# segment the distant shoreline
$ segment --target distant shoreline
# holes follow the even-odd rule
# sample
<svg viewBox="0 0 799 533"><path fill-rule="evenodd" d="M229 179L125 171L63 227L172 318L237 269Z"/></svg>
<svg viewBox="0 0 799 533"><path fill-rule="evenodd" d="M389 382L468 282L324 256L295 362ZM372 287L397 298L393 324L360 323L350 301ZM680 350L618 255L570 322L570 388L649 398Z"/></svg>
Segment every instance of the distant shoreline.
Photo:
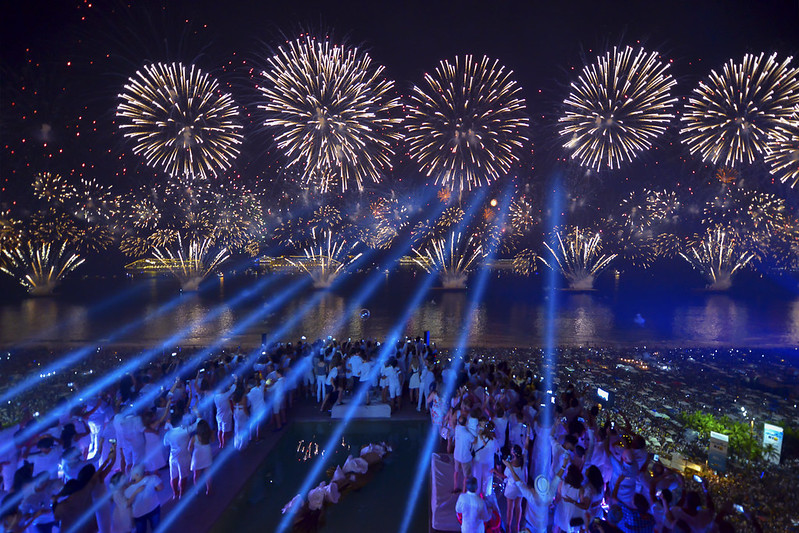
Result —
<svg viewBox="0 0 799 533"><path fill-rule="evenodd" d="M661 350L690 349L751 349L778 350L782 349L799 352L799 346L792 344L754 341L749 344L742 344L717 341L693 341L661 340L649 342L618 340L599 342L560 342L555 345L555 349L603 348ZM92 340L73 340L52 339L11 343L0 343L0 351L7 351L31 349L55 349L67 347L72 348L87 346L101 346L107 348L130 349L151 349L163 342L163 340L141 341L123 341L107 342ZM466 350L478 350L515 349L526 350L544 349L544 343L536 344L502 343L483 343L477 344L469 344ZM236 337L221 344L220 349L240 348L251 352L261 346L260 342L253 342L248 338L237 342ZM185 348L206 348L210 345L216 343L216 339L197 339L187 342L179 342L164 348L165 351L178 346ZM454 350L457 346L438 343L432 339L439 350ZM294 343L300 339L282 339L283 343ZM312 342L317 339L308 337L307 342Z"/></svg>

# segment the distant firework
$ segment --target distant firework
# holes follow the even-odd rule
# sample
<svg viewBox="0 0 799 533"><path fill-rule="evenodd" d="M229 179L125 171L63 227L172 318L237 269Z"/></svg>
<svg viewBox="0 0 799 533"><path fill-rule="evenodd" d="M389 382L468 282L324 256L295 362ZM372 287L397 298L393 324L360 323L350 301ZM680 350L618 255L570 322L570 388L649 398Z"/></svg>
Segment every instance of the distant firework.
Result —
<svg viewBox="0 0 799 533"><path fill-rule="evenodd" d="M301 259L287 259L290 263L306 273L312 278L314 287L318 288L329 287L338 276L343 273L361 257L362 253L354 254L355 245L351 245L328 229L320 231L311 230L310 243L303 249L305 257Z"/></svg>
<svg viewBox="0 0 799 533"><path fill-rule="evenodd" d="M726 290L731 286L733 275L745 267L755 258L755 254L748 250L733 238L722 228L716 228L708 231L701 243L690 248L685 252L681 252L680 256L705 275L709 283L708 288L715 290Z"/></svg>
<svg viewBox="0 0 799 533"><path fill-rule="evenodd" d="M207 177L228 169L239 154L239 146L243 140L242 126L236 123L239 112L230 94L221 91L218 81L191 64L188 69L180 63L158 63L146 66L130 79L119 96L122 100L117 109L117 115L121 121L120 127L126 137L134 141L133 153L143 157L149 166L163 170L170 176Z"/></svg>
<svg viewBox="0 0 799 533"><path fill-rule="evenodd" d="M400 108L399 99L393 96L394 83L384 78L384 67L373 64L371 57L361 50L334 45L328 40L317 40L309 35L281 47L268 61L267 69L262 74L265 83L257 87L263 99L260 106L265 116L264 125L274 131L276 144L288 160L288 166L299 168L304 182L324 193L334 189L343 191L353 188L362 190L366 182L379 182L383 173L390 168L395 144L402 137L395 128L400 119L393 116Z"/></svg>
<svg viewBox="0 0 799 533"><path fill-rule="evenodd" d="M715 175L716 179L725 184L729 184L733 183L739 179L740 173L736 169L722 166L717 170Z"/></svg>
<svg viewBox="0 0 799 533"><path fill-rule="evenodd" d="M537 255L531 248L525 248L517 253L513 258L512 265L513 272L522 276L529 276L537 270Z"/></svg>
<svg viewBox="0 0 799 533"><path fill-rule="evenodd" d="M156 247L153 251L154 256L180 281L182 290L196 291L199 287L199 283L230 257L224 247L215 255L211 254L210 250L213 243L211 239L192 240L185 249L179 234L178 234L174 250L170 248L161 249Z"/></svg>
<svg viewBox="0 0 799 533"><path fill-rule="evenodd" d="M777 135L773 136L768 145L768 150L765 159L771 173L779 177L782 182L794 187L799 183L799 107L798 105L792 119L784 122Z"/></svg>
<svg viewBox="0 0 799 533"><path fill-rule="evenodd" d="M436 184L452 189L467 190L488 184L508 172L512 164L518 160L520 151L526 139L525 133L528 123L520 87L511 77L512 71L486 57L475 61L471 55L455 58L454 64L443 60L432 74L426 74L424 87L415 86L409 98L407 123L409 155L427 176L434 178Z"/></svg>
<svg viewBox="0 0 799 533"><path fill-rule="evenodd" d="M668 70L668 63L660 62L658 53L627 47L620 50L615 47L594 63L585 67L575 83L571 83L572 91L564 102L565 114L558 120L561 124L559 131L565 147L580 165L598 170L607 169L617 169L625 162L629 162L642 152L651 148L653 141L665 131L674 115L670 113L676 98L671 97L670 90L676 83Z"/></svg>
<svg viewBox="0 0 799 533"><path fill-rule="evenodd" d="M90 222L100 219L107 219L111 217L115 210L116 204L115 198L111 192L111 187L102 185L95 179L86 179L82 178L76 190L75 203L76 203L75 216L83 220Z"/></svg>
<svg viewBox="0 0 799 533"><path fill-rule="evenodd" d="M51 204L62 204L69 200L74 198L76 194L76 190L68 181L58 174L47 172L40 172L34 177L33 186L34 193L38 199Z"/></svg>
<svg viewBox="0 0 799 533"><path fill-rule="evenodd" d="M596 276L607 267L616 256L615 254L607 255L601 253L601 237L599 233L577 227L573 227L567 233L565 230L555 231L554 236L557 240L557 245L545 243L545 247L549 254L537 257L549 268L560 271L569 284L571 288L582 290L591 289Z"/></svg>
<svg viewBox="0 0 799 533"><path fill-rule="evenodd" d="M50 243L44 243L34 244L29 242L25 245L21 244L15 248L3 250L3 257L4 261L0 262L0 270L12 276L32 294L48 294L52 292L66 275L74 270L84 262L77 254L66 252L66 242L62 243L60 247L55 247Z"/></svg>
<svg viewBox="0 0 799 533"><path fill-rule="evenodd" d="M799 102L799 69L790 67L791 56L779 63L775 53L768 57L761 55L746 54L741 63L736 63L731 59L725 64L720 74L714 71L694 90L683 115L681 133L683 142L688 145L691 154L697 154L705 161L732 167L742 163L753 163L758 157L768 153L767 142L783 140L786 136L782 128L783 122L791 118L794 106Z"/></svg>
<svg viewBox="0 0 799 533"><path fill-rule="evenodd" d="M412 249L415 254L414 261L422 268L429 273L439 273L445 288L461 288L465 287L468 272L474 263L483 255L483 251L474 235L465 236L460 232L452 231L447 238L441 238L433 239L421 252L415 248Z"/></svg>
<svg viewBox="0 0 799 533"><path fill-rule="evenodd" d="M514 231L521 234L529 232L539 222L539 218L534 211L534 207L529 199L523 195L513 200L509 209L509 217L511 225Z"/></svg>

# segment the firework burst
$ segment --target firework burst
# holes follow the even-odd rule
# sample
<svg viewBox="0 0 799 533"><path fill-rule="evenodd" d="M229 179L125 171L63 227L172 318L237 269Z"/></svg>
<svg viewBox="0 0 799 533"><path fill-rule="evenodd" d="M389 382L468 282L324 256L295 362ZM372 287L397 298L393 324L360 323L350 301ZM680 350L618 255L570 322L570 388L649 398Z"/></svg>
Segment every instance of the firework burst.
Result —
<svg viewBox="0 0 799 533"><path fill-rule="evenodd" d="M161 169L171 176L207 177L228 169L238 155L243 136L241 132L242 126L236 123L238 108L230 95L221 91L218 81L192 64L189 68L179 63L166 64L159 63L146 66L132 77L119 96L122 100L116 110L121 122L120 127L126 136L134 142L133 152L143 157L149 166Z"/></svg>
<svg viewBox="0 0 799 533"><path fill-rule="evenodd" d="M188 247L184 249L181 235L177 234L175 249L167 248L154 248L153 252L156 258L180 281L182 291L197 291L202 280L229 258L226 248L222 248L216 255L212 255L210 250L213 243L211 239L191 240Z"/></svg>
<svg viewBox="0 0 799 533"><path fill-rule="evenodd" d="M797 106L792 119L784 122L778 134L773 136L769 143L765 159L771 173L779 177L782 182L794 187L799 183L799 106Z"/></svg>
<svg viewBox="0 0 799 533"><path fill-rule="evenodd" d="M411 92L407 123L409 155L427 176L435 178L435 183L451 189L468 190L488 184L508 172L512 164L518 160L520 151L527 139L524 133L529 124L525 112L525 103L521 96L521 88L511 77L513 72L484 56L476 62L471 55L455 58L454 64L443 60L432 74L425 74L425 87L415 86Z"/></svg>
<svg viewBox="0 0 799 533"><path fill-rule="evenodd" d="M522 276L529 276L537 270L537 255L531 248L525 248L517 253L513 258L512 265L513 272Z"/></svg>
<svg viewBox="0 0 799 533"><path fill-rule="evenodd" d="M89 222L100 220L107 220L115 213L115 198L111 191L111 186L107 187L101 184L95 179L88 180L82 178L76 190L75 200L76 206L74 215L80 219Z"/></svg>
<svg viewBox="0 0 799 533"><path fill-rule="evenodd" d="M601 239L600 234L576 227L564 235L562 231L555 231L557 245L545 243L545 248L549 253L549 257L539 256L540 260L548 267L554 270L559 270L569 283L570 288L577 290L591 290L596 276L604 270L616 256L616 254L606 255L601 253Z"/></svg>
<svg viewBox="0 0 799 533"><path fill-rule="evenodd" d="M724 229L716 228L708 231L701 243L688 249L686 253L681 251L680 256L703 274L709 281L707 288L711 290L726 290L731 287L733 275L748 265L754 259L755 254L745 248L742 243L730 237Z"/></svg>
<svg viewBox="0 0 799 533"><path fill-rule="evenodd" d="M288 260L290 263L311 277L315 288L325 288L330 287L334 280L359 258L362 254L353 255L354 247L347 244L345 240L338 238L334 239L332 230L325 230L318 232L312 229L311 244L304 249L304 258Z"/></svg>
<svg viewBox="0 0 799 533"><path fill-rule="evenodd" d="M17 279L20 284L27 288L28 292L33 295L44 295L51 294L56 287L60 284L64 277L82 264L84 260L77 254L66 252L66 241L58 248L53 248L50 243L34 244L29 241L25 246L21 244L15 248L3 250L4 263L0 266L0 271L4 272Z"/></svg>
<svg viewBox="0 0 799 533"><path fill-rule="evenodd" d="M532 230L541 220L537 215L531 202L527 197L523 195L513 201L510 206L509 211L509 217L511 225L515 233L524 234Z"/></svg>
<svg viewBox="0 0 799 533"><path fill-rule="evenodd" d="M47 172L40 172L34 177L33 186L34 193L38 199L50 204L62 204L75 197L76 191L74 187L66 180L58 174Z"/></svg>
<svg viewBox="0 0 799 533"><path fill-rule="evenodd" d="M268 61L267 69L262 73L265 83L257 88L263 97L264 125L275 131L275 142L288 160L288 166L300 169L303 181L324 193L336 188L344 191L350 188L364 189L364 182L379 182L383 173L391 167L391 159L394 154L393 145L402 138L396 128L399 119L393 116L400 108L399 100L392 96L394 84L383 77L384 67L374 65L370 56L357 48L349 49L307 36L281 47Z"/></svg>
<svg viewBox="0 0 799 533"><path fill-rule="evenodd" d="M439 273L445 289L465 289L469 269L482 254L482 247L477 243L477 239L472 235L465 239L462 233L453 231L448 238L433 239L421 252L414 247L413 251L416 255L414 261L428 273Z"/></svg>
<svg viewBox="0 0 799 533"><path fill-rule="evenodd" d="M582 166L597 169L617 169L625 162L629 162L642 152L651 148L653 141L665 131L674 115L670 113L676 98L671 98L670 91L676 82L668 71L668 64L659 60L659 53L628 47L619 49L615 48L585 67L576 82L572 83L572 91L564 101L565 113L559 120L561 124L559 133L571 155Z"/></svg>
<svg viewBox="0 0 799 533"><path fill-rule="evenodd" d="M759 56L747 53L739 64L731 59L725 64L720 74L714 71L694 91L683 116L681 133L683 142L688 145L691 154L697 154L705 161L732 167L742 163L752 163L760 156L769 153L767 143L787 140L782 125L790 119L799 100L799 69L790 67L791 57L779 62L775 53L767 57L762 52Z"/></svg>

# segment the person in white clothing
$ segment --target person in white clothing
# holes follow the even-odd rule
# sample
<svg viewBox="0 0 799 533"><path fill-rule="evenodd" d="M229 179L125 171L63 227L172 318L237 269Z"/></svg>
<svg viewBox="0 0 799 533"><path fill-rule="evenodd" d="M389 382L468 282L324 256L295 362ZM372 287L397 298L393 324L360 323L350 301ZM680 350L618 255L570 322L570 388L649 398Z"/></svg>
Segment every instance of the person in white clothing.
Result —
<svg viewBox="0 0 799 533"><path fill-rule="evenodd" d="M206 495L209 495L211 490L211 476L204 471L212 465L211 441L212 433L210 426L204 419L200 419L197 424L196 433L192 438L190 446L191 456L191 469L194 475L194 484L196 485L205 472Z"/></svg>
<svg viewBox="0 0 799 533"><path fill-rule="evenodd" d="M188 427L181 425L182 414L178 411L172 414L171 422L167 425L167 429L163 441L165 446L169 447L169 459L170 481L173 492L173 496L178 499L182 497L190 471L191 455L189 451L190 434L196 427L196 421L192 426Z"/></svg>
<svg viewBox="0 0 799 533"><path fill-rule="evenodd" d="M485 501L476 494L478 483L476 478L471 477L466 480L466 486L467 492L460 494L457 500L455 508L456 512L461 515L461 533L485 533L485 523L491 516Z"/></svg>
<svg viewBox="0 0 799 533"><path fill-rule="evenodd" d="M466 417L462 415L458 420L458 424L455 429L454 440L454 458L455 464L453 484L454 484L454 491L461 492L465 489L466 480L472 476L472 449L475 439L475 435L468 429ZM460 472L463 476L463 485L458 484L458 478Z"/></svg>
<svg viewBox="0 0 799 533"><path fill-rule="evenodd" d="M218 393L214 395L214 404L216 409L217 433L220 448L224 447L226 440L226 434L233 431L233 414L230 399L236 388L236 380L234 374L234 382L227 391Z"/></svg>
<svg viewBox="0 0 799 533"><path fill-rule="evenodd" d="M268 421L269 414L266 412L265 391L266 386L265 381L260 380L256 377L251 380L251 387L247 395L247 401L250 412L250 420L251 430L254 430L256 439L260 439L260 428L264 421Z"/></svg>
<svg viewBox="0 0 799 533"><path fill-rule="evenodd" d="M156 476L152 475L145 476L143 468L140 464L131 470L131 479L132 483L124 492L125 497L131 501L131 510L137 533L146 533L148 523L152 532L156 531L160 523L160 503L157 492L163 489L160 479Z"/></svg>

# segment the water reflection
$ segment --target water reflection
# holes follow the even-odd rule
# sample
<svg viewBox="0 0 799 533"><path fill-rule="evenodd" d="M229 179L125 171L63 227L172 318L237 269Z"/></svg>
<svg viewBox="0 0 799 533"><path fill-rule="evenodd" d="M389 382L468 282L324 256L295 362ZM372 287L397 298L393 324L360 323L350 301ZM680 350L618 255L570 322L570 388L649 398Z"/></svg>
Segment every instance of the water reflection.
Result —
<svg viewBox="0 0 799 533"><path fill-rule="evenodd" d="M346 315L358 286L356 274L352 288L321 293L309 290L299 292L270 314L234 335L232 341L244 345L258 344L262 332L279 332L280 340L295 340L304 334L310 339L329 334L339 337L384 337L395 328L405 335L418 336L428 329L437 344L450 347L458 341L467 313L471 313L469 339L471 345L499 346L540 345L546 327L544 295L519 288L518 280L510 277L492 280L492 286L473 310L469 308L470 292L431 290L403 324L398 324L415 291L419 289L424 279L398 275ZM558 344L624 342L729 343L739 345L799 345L799 298L729 296L725 294L687 293L672 300L655 295L623 294L617 299L602 293L567 293L560 293L555 325ZM228 335L253 312L261 313L272 301L271 293L233 305L227 300L252 284L252 278L225 280L226 287L212 287L200 293L179 294L172 279L144 279L132 281L137 296L105 312L91 312L97 295L95 286L75 291L73 297L29 298L0 303L0 339L8 345L40 336L49 341L80 341L101 339L135 321L144 320L141 326L116 339L121 342L159 342L183 330L189 331L186 343L206 344ZM635 324L632 319L638 311L647 319L645 327ZM362 305L371 311L368 320L358 315ZM298 319L290 330L282 330L290 320ZM163 312L162 306L172 302L176 305ZM108 287L108 297L121 287Z"/></svg>
<svg viewBox="0 0 799 533"><path fill-rule="evenodd" d="M685 340L718 341L732 342L746 339L749 335L749 329L748 310L737 302L727 295L715 294L706 297L705 306L699 307L682 308L682 312L678 309L673 318L673 330L677 335Z"/></svg>
<svg viewBox="0 0 799 533"><path fill-rule="evenodd" d="M791 304L791 309L788 327L788 343L794 345L799 345L799 298Z"/></svg>

